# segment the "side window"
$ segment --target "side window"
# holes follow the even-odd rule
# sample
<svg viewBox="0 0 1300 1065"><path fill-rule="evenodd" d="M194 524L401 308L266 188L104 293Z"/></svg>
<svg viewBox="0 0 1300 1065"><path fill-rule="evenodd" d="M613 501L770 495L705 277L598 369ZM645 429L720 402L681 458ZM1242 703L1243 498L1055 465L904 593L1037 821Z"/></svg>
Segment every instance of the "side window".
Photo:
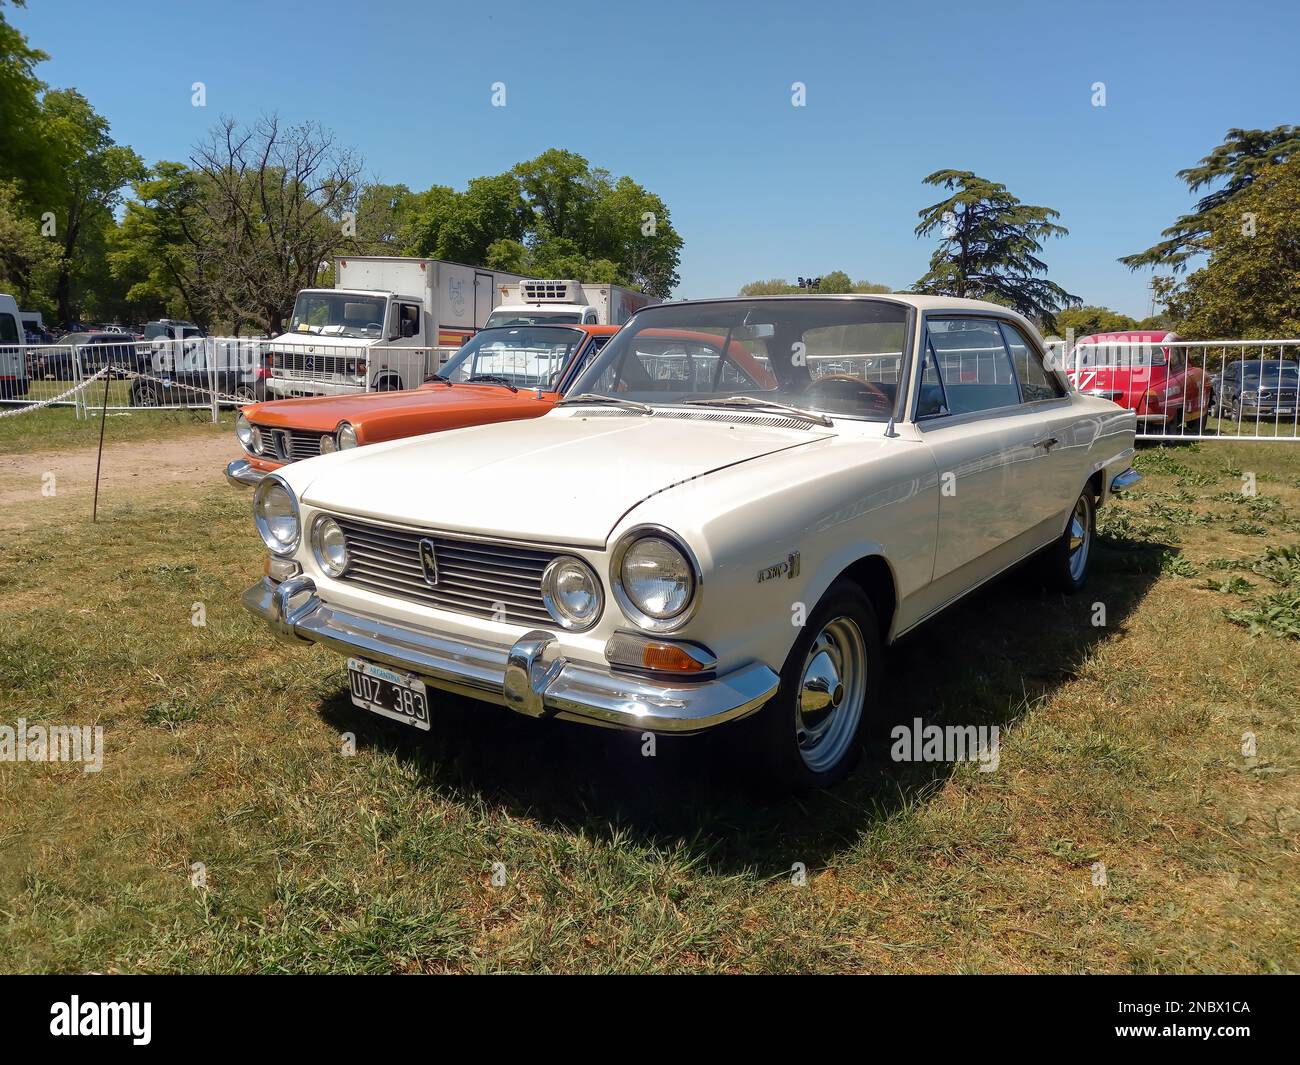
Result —
<svg viewBox="0 0 1300 1065"><path fill-rule="evenodd" d="M1010 323L1001 322L1001 328L1020 382L1024 402L1060 398L1065 395L1065 390L1056 377L1045 370L1039 355L1019 329Z"/></svg>
<svg viewBox="0 0 1300 1065"><path fill-rule="evenodd" d="M934 356L949 412L956 415L1018 405L1022 401L1010 358L997 322L990 319L968 318L927 319L928 343Z"/></svg>
<svg viewBox="0 0 1300 1065"><path fill-rule="evenodd" d="M917 419L922 418L940 416L948 412L942 381L939 374L936 358L933 348L927 340L922 370L917 410Z"/></svg>
<svg viewBox="0 0 1300 1065"><path fill-rule="evenodd" d="M420 306L411 304L401 304L399 314L399 334L402 339L416 337L420 331Z"/></svg>
<svg viewBox="0 0 1300 1065"><path fill-rule="evenodd" d="M19 341L19 335L16 321L12 315L7 314L0 314L0 343L16 345Z"/></svg>
<svg viewBox="0 0 1300 1065"><path fill-rule="evenodd" d="M1168 348L1168 361L1170 372L1175 373L1181 372L1184 368L1185 358L1185 353L1183 349L1179 348Z"/></svg>

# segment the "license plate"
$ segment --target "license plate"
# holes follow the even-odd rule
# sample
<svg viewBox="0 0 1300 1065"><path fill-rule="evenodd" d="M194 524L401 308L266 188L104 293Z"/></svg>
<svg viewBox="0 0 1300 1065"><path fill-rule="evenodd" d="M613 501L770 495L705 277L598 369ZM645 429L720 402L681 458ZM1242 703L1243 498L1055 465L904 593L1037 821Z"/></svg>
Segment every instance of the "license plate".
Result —
<svg viewBox="0 0 1300 1065"><path fill-rule="evenodd" d="M379 665L349 658L347 662L349 684L353 705L380 715L428 731L431 726L428 709L427 689L424 683L410 676Z"/></svg>

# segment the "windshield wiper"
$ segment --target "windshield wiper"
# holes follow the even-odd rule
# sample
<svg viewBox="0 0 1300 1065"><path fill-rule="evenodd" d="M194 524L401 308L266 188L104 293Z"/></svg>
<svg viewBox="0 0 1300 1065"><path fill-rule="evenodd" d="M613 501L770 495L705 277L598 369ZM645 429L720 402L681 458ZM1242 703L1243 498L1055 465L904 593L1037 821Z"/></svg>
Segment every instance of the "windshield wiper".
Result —
<svg viewBox="0 0 1300 1065"><path fill-rule="evenodd" d="M751 409L769 409L780 410L823 426L830 427L834 424L831 418L823 414L808 411L801 408L778 402L745 395L735 395L728 397L689 400L685 401L687 405L711 407Z"/></svg>
<svg viewBox="0 0 1300 1065"><path fill-rule="evenodd" d="M646 404L618 397L592 393L583 393L563 398L557 405L563 405L577 403L606 403L615 405L644 414L652 413L653 408Z"/></svg>
<svg viewBox="0 0 1300 1065"><path fill-rule="evenodd" d="M424 383L433 383L433 382L445 384L450 387L453 385L453 381L450 379L440 374L436 373L425 377Z"/></svg>
<svg viewBox="0 0 1300 1065"><path fill-rule="evenodd" d="M469 382L474 383L482 382L500 384L516 393L520 390L506 378L498 375L484 374L477 374L469 377Z"/></svg>

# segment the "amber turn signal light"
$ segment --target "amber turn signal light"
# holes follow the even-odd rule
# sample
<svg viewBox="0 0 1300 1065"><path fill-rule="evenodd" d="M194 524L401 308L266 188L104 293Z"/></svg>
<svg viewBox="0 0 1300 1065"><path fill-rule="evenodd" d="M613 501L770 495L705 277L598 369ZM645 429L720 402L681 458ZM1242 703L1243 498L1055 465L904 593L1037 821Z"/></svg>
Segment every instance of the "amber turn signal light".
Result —
<svg viewBox="0 0 1300 1065"><path fill-rule="evenodd" d="M605 650L607 659L611 664L657 672L679 674L696 674L710 671L716 666L716 658L705 648L692 643L648 638L634 634L619 632L610 637Z"/></svg>

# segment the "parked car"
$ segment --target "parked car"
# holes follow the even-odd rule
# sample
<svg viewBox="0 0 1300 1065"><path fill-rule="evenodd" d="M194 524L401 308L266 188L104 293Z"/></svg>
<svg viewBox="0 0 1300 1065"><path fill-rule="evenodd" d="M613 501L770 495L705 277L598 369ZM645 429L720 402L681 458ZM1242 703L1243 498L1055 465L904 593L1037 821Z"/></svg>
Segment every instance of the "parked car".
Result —
<svg viewBox="0 0 1300 1065"><path fill-rule="evenodd" d="M687 733L732 726L770 782L798 789L832 784L850 770L866 720L878 713L884 647L1009 567L1036 558L1051 584L1069 593L1084 586L1093 552L1096 508L1133 481L1135 414L1103 399L1070 391L1028 321L1002 306L945 297L897 296L780 297L670 303L641 310L610 342L553 409L541 418L473 427L330 454L291 464L264 478L254 492L254 522L270 552L265 578L245 592L243 603L286 640L321 643L345 655L354 703L420 729L430 728L430 688L459 693L529 714L652 732Z"/></svg>
<svg viewBox="0 0 1300 1065"><path fill-rule="evenodd" d="M1261 417L1294 419L1299 409L1297 395L1300 388L1300 369L1295 361L1257 358L1240 360L1226 365L1212 380L1215 411L1222 417L1256 419Z"/></svg>
<svg viewBox="0 0 1300 1065"><path fill-rule="evenodd" d="M1135 412L1138 423L1151 432L1198 434L1204 430L1204 420L1210 409L1211 390L1205 369L1189 360L1186 349L1170 345L1179 340L1175 332L1141 330L1089 335L1080 339L1066 361L1068 376L1080 392L1107 399Z"/></svg>
<svg viewBox="0 0 1300 1065"><path fill-rule="evenodd" d="M235 431L246 456L227 465L226 477L235 485L255 485L267 474L288 463L332 451L472 425L542 416L560 399L566 385L618 330L611 326L544 326L480 330L438 373L421 386L410 390L276 400L241 408Z"/></svg>
<svg viewBox="0 0 1300 1065"><path fill-rule="evenodd" d="M95 331L69 332L42 352L36 364L36 370L40 377L51 377L58 380L71 380L76 377L79 364L81 377L93 375L107 365L111 365L110 376L120 378L139 372L145 364L145 356L139 345L127 335L120 332Z"/></svg>

